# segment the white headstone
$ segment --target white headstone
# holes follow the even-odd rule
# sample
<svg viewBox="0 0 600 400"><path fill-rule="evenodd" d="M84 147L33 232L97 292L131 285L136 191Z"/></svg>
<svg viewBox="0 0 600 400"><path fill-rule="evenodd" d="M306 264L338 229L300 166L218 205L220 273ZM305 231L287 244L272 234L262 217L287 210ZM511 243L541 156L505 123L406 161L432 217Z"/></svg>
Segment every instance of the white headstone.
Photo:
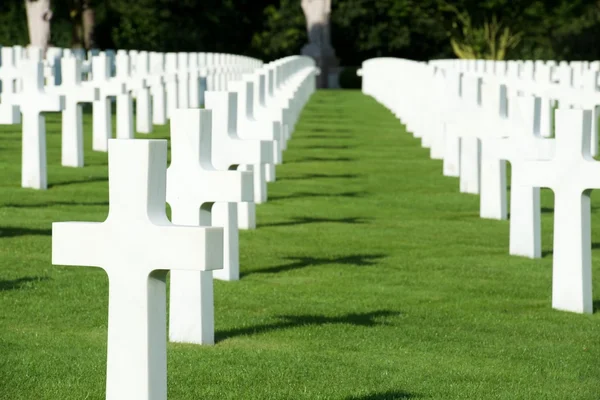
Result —
<svg viewBox="0 0 600 400"><path fill-rule="evenodd" d="M540 99L532 96L527 96L522 98L509 99L513 104L518 102L518 107L510 106L510 113L522 113L517 119L523 120L523 129L517 129L507 138L498 139L497 143L493 146L497 152L498 159L510 161L511 165L510 220L510 254L532 258L541 258L541 217L540 194L539 188L518 184L524 170L525 161L533 159L551 159L554 155L555 148L552 140L541 137L538 127L540 104Z"/></svg>
<svg viewBox="0 0 600 400"><path fill-rule="evenodd" d="M92 58L92 72L93 78L91 84L95 87L100 89L100 100L93 102L93 149L97 151L108 151L108 141L112 136L112 126L111 97L116 97L122 101L128 101L126 85L122 82L118 82L111 79L110 74L110 58L106 52ZM121 107L126 110L127 106Z"/></svg>
<svg viewBox="0 0 600 400"><path fill-rule="evenodd" d="M84 167L84 162L83 123L81 103L92 103L99 100L99 89L82 83L81 61L77 58L72 57L61 59L63 77L61 86L54 88L57 92L65 96L65 107L62 113L62 150L61 157L63 166L76 167Z"/></svg>
<svg viewBox="0 0 600 400"><path fill-rule="evenodd" d="M210 111L195 109L179 109L174 112L171 121L171 163L167 173L167 201L171 207L172 222L177 225L200 226L216 226L211 216L214 203L221 202L239 202L252 200L252 176L249 172L219 171L212 166L211 151L212 132ZM173 271L170 278L170 313L169 336L171 341L202 344L214 344L213 272ZM239 280L239 264L234 265L230 263L214 273L224 280ZM238 245L237 237L233 243L224 244L225 248ZM224 241L230 241L231 237L225 236Z"/></svg>
<svg viewBox="0 0 600 400"><path fill-rule="evenodd" d="M23 122L22 129L22 187L26 188L47 189L46 133L44 112L57 112L63 110L65 102L64 96L45 93L43 66L41 62L23 61L20 66L23 73L23 91L12 98L20 107Z"/></svg>
<svg viewBox="0 0 600 400"><path fill-rule="evenodd" d="M532 160L524 162L517 183L529 186L551 188L554 192L555 203L554 212L554 239L552 305L555 309L580 313L593 313L591 273L591 212L590 199L591 189L600 189L600 163L594 160L590 151L590 138L592 113L588 110L570 110L558 109L556 113L556 155L550 160Z"/></svg>
<svg viewBox="0 0 600 400"><path fill-rule="evenodd" d="M179 106L179 90L178 61L176 53L167 53L165 60L165 76L167 108L167 118L170 119L174 112Z"/></svg>
<svg viewBox="0 0 600 400"><path fill-rule="evenodd" d="M152 52L150 55L150 73L152 77L150 81L151 85L152 103L152 123L156 125L165 125L167 121L167 115L166 94L164 72L165 55L162 53Z"/></svg>
<svg viewBox="0 0 600 400"><path fill-rule="evenodd" d="M109 192L110 206L108 218L103 223L81 222L53 223L52 264L102 267L109 276L109 301L106 399L124 399L167 400L166 309L166 276L168 270L175 269L198 271L214 270L222 266L222 228L175 226L168 221L165 211L167 144L165 140L127 140L111 139L109 145Z"/></svg>
<svg viewBox="0 0 600 400"><path fill-rule="evenodd" d="M245 164L249 165L273 163L273 147L272 142L256 140L242 140L237 133L237 94L229 92L206 92L206 109L212 110L213 129L212 142L212 162L214 167L219 170L229 170L233 167ZM230 264L229 269L239 269L239 254L237 246L234 242L238 237L238 219L236 203L219 203L213 207L213 225L223 226L225 230L225 236L230 235L231 241L225 240L225 265ZM232 244L228 250L228 243Z"/></svg>

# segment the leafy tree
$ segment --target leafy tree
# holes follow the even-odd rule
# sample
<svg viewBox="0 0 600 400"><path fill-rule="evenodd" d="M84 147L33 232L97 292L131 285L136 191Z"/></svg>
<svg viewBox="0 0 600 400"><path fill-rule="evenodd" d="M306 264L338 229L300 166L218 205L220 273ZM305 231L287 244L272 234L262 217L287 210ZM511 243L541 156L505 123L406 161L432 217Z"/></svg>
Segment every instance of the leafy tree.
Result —
<svg viewBox="0 0 600 400"><path fill-rule="evenodd" d="M293 54L299 54L301 49L307 42L306 24L299 0L281 0L278 8L274 5L269 5L264 9L265 29L253 35L252 44L253 52L261 55L268 60L272 60L285 56Z"/></svg>

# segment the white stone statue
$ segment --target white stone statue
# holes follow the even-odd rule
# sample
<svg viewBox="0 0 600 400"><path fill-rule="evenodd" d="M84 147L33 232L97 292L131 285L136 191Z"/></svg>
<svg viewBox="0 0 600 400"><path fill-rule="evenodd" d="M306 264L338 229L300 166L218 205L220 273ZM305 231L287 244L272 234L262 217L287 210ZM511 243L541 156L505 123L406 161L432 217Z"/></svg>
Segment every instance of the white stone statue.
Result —
<svg viewBox="0 0 600 400"><path fill-rule="evenodd" d="M337 60L335 56L335 52L331 44L330 26L331 0L302 0L301 5L306 19L309 42L302 50L302 54L309 56L315 59L318 67L322 70L319 79L319 87L328 87L328 81L329 69L337 65Z"/></svg>
<svg viewBox="0 0 600 400"><path fill-rule="evenodd" d="M50 20L52 19L51 0L26 0L25 2L30 40L30 45L41 49L45 53L49 43L50 37Z"/></svg>
<svg viewBox="0 0 600 400"><path fill-rule="evenodd" d="M331 9L331 0L302 0L301 5L307 21L307 30L309 38L309 43L322 47L331 47L329 29Z"/></svg>

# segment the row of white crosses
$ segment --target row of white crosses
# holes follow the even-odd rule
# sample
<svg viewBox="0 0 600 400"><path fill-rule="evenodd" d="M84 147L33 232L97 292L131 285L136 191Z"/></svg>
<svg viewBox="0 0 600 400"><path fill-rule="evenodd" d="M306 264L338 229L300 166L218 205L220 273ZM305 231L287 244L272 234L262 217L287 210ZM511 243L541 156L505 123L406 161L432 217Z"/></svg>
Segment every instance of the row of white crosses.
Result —
<svg viewBox="0 0 600 400"><path fill-rule="evenodd" d="M247 57L214 53L166 53L128 51L108 52L90 51L88 60L85 53L55 48L49 49L44 60L40 49L15 46L1 48L0 80L2 84L1 105L5 107L17 106L23 115L23 159L22 186L28 188L47 189L47 175L44 113L62 111L62 165L69 167L84 167L84 160L82 104L93 103L93 150L107 152L109 138L113 137L111 106L112 99L116 99L116 138L133 138L135 132L146 134L152 132L153 124L165 124L173 111L179 108L199 108L202 104L201 82L208 77L216 78L221 84L211 90L223 90L231 80L240 79L243 73L251 73L261 66L262 62ZM135 127L133 101L136 101Z"/></svg>
<svg viewBox="0 0 600 400"><path fill-rule="evenodd" d="M167 140L109 139L109 215L103 223L65 222L53 223L52 264L101 267L109 274L109 303L106 399L167 399L167 367L166 274L170 271L170 316L168 337L171 341L200 344L214 344L213 277L228 280L239 279L239 267L231 260L237 249L237 232L236 203L253 201L255 194L253 171L232 171L232 165L247 164L264 171L265 165L280 162L282 145L285 139L280 132L293 132L293 127L304 105L315 89L316 68L313 60L305 57L287 57L261 68L231 85L233 91L206 92L206 109L177 109L173 111L171 126L171 164L167 170ZM166 202L172 208L172 221L165 214ZM270 74L274 77L269 91L264 87ZM258 83L258 96L254 95L254 83ZM238 96L244 109L238 111Z"/></svg>
<svg viewBox="0 0 600 400"><path fill-rule="evenodd" d="M425 147L431 148L431 157L444 159L444 175L460 177L460 192L480 194L480 214L482 218L508 219L506 161L511 162L510 231L509 254L534 258L541 257L541 221L540 188L551 188L555 194L554 245L552 306L557 309L581 313L593 313L591 274L591 223L589 191L600 186L600 166L593 158L597 150L597 109L599 94L597 85L600 62L570 65L539 62L510 62L445 60L423 63L399 59L384 58L365 61L360 72L363 78L363 92L374 97L401 119ZM561 107L553 113L555 99ZM554 116L556 120L555 128L550 122Z"/></svg>

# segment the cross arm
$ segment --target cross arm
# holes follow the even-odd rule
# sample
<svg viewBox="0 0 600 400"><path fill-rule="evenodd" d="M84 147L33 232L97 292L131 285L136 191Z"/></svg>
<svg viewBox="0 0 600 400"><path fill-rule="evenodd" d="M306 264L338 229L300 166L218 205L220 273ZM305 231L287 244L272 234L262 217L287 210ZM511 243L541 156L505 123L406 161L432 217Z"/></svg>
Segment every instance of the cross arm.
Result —
<svg viewBox="0 0 600 400"><path fill-rule="evenodd" d="M245 164L250 164L273 163L273 143L268 141L252 140L239 139L228 141L226 147L223 152L223 157L217 157L218 160L225 160L228 165L227 168L232 165Z"/></svg>
<svg viewBox="0 0 600 400"><path fill-rule="evenodd" d="M176 226L167 221L164 225L157 224L147 229L147 240L143 245L149 249L155 249L155 251L144 251L140 256L146 259L141 261L153 270L184 270L203 271L219 269L223 268L223 228L217 227Z"/></svg>
<svg viewBox="0 0 600 400"><path fill-rule="evenodd" d="M213 202L249 202L253 201L253 179L252 172L228 171L220 171L216 170L194 173L188 168L177 171L171 166L167 172L167 202L171 204L184 199L188 201L192 198L197 202L199 207L202 203ZM182 172L187 179L178 179L176 175L182 176ZM194 184L189 184L189 182L194 182Z"/></svg>
<svg viewBox="0 0 600 400"><path fill-rule="evenodd" d="M242 128L244 130L239 134L244 138L248 138L264 140L281 140L281 126L280 122L276 121L268 120L252 120L246 127Z"/></svg>
<svg viewBox="0 0 600 400"><path fill-rule="evenodd" d="M19 106L15 105L11 105L7 104L8 105L0 104L0 124L17 124L21 122Z"/></svg>
<svg viewBox="0 0 600 400"><path fill-rule="evenodd" d="M513 174L517 175L519 183L530 186L542 188L555 188L561 175L561 170L557 171L552 161L522 161L513 166Z"/></svg>
<svg viewBox="0 0 600 400"><path fill-rule="evenodd" d="M102 228L103 223L85 222L61 222L52 224L52 264L74 266L87 266L104 267L104 252L108 251Z"/></svg>

